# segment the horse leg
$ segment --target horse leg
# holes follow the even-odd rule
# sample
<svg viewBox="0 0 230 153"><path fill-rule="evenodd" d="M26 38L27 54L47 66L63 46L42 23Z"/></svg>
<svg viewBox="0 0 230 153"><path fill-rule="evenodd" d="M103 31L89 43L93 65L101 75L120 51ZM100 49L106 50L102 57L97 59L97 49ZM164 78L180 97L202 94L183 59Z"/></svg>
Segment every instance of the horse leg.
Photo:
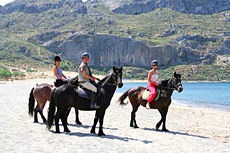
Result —
<svg viewBox="0 0 230 153"><path fill-rule="evenodd" d="M75 108L76 121L75 119L76 123L76 124L81 125L82 125L82 124L79 119L79 112L77 108Z"/></svg>
<svg viewBox="0 0 230 153"><path fill-rule="evenodd" d="M162 131L168 131L166 128L166 117L168 110L168 108L166 108L165 110L164 108L163 115L163 124Z"/></svg>
<svg viewBox="0 0 230 153"><path fill-rule="evenodd" d="M137 103L133 103L132 101L132 105L133 109L131 113L131 116L130 127L139 128L137 125L135 117L136 117L136 114L135 114L138 109L138 108L140 105L140 104L136 102Z"/></svg>
<svg viewBox="0 0 230 153"><path fill-rule="evenodd" d="M167 109L158 109L159 113L160 111L161 116L161 120L157 123L156 128L156 130L158 130L162 122L163 122L162 132L163 131L168 131L166 128L166 122L165 124L166 120L166 116L168 111L168 107Z"/></svg>
<svg viewBox="0 0 230 153"><path fill-rule="evenodd" d="M95 114L94 123L91 129L90 133L97 133L95 131L96 125L98 121L99 118L98 117L99 111L97 110Z"/></svg>
<svg viewBox="0 0 230 153"><path fill-rule="evenodd" d="M67 114L70 109L66 108L67 109L63 109L63 114L65 115L62 115L61 120L64 128L64 132L72 132L68 129L67 124L67 119L65 114Z"/></svg>
<svg viewBox="0 0 230 153"><path fill-rule="evenodd" d="M68 124L68 120L67 122L69 114L71 110L71 107L66 111L65 116L66 124Z"/></svg>
<svg viewBox="0 0 230 153"><path fill-rule="evenodd" d="M46 119L43 114L43 109L45 105L46 101L42 102L44 103L40 103L42 104L41 108L39 108L39 114L40 114L44 124L45 122L46 124Z"/></svg>
<svg viewBox="0 0 230 153"><path fill-rule="evenodd" d="M104 120L105 110L103 110L99 112L99 122L100 124L98 136L102 136L105 135L103 131L103 122Z"/></svg>
<svg viewBox="0 0 230 153"><path fill-rule="evenodd" d="M39 114L40 114L44 124L45 122L46 124L46 119L43 114L43 110L39 110Z"/></svg>
<svg viewBox="0 0 230 153"><path fill-rule="evenodd" d="M60 133L59 124L59 120L62 116L62 114L63 110L59 108L57 108L57 111L55 115L55 120L56 132L54 133Z"/></svg>
<svg viewBox="0 0 230 153"><path fill-rule="evenodd" d="M38 113L39 105L37 104L34 110L34 123L38 123L38 119L37 115Z"/></svg>

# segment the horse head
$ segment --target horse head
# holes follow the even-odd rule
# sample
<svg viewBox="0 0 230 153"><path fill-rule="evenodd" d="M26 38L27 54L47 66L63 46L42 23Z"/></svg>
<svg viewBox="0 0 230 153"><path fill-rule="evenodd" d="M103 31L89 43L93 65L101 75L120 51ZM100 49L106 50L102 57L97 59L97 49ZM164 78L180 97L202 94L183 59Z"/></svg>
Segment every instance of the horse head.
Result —
<svg viewBox="0 0 230 153"><path fill-rule="evenodd" d="M120 67L121 68L117 67L114 66L113 68L113 72L112 76L115 82L115 84L119 87L117 88L122 88L123 85L122 80L122 69L124 68Z"/></svg>
<svg viewBox="0 0 230 153"><path fill-rule="evenodd" d="M178 92L182 92L183 90L182 84L181 81L181 75L175 72L174 71L174 75L173 78L169 80L170 84L170 87L173 89L177 90Z"/></svg>

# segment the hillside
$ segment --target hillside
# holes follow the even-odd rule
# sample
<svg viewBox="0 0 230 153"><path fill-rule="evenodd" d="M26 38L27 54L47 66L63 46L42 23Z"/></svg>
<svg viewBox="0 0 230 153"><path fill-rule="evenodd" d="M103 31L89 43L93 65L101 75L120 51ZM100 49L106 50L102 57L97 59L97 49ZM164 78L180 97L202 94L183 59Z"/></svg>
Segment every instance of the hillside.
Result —
<svg viewBox="0 0 230 153"><path fill-rule="evenodd" d="M150 10L147 4L151 4L157 1L138 0L112 1L114 0L89 1L85 3L80 0L35 0L31 1L27 0L15 0L15 1L0 8L0 65L21 67L25 69L46 67L51 67L53 56L58 53L65 58L64 64L71 69L75 69L78 56L85 49L76 52L77 47L75 42L72 41L73 35L77 38L82 37L86 35L89 39L87 44L85 39L79 39L78 45L89 46L96 51L89 51L93 57L98 55L99 51L111 51L112 54L122 57L121 50L125 55L130 49L136 53L141 53L137 57L148 54L149 59L155 57L160 61L162 69L178 65L212 65L217 63L222 65L228 63L228 54L230 54L230 14L228 1L211 1L205 6L205 2L199 3L196 1L188 0L187 3L180 1L160 0L154 9ZM122 65L148 68L148 60L142 65L143 58L134 59L126 57ZM141 9L145 11L125 14L113 10L124 7L124 5L132 8ZM103 57L99 63L92 63L98 70L100 66L107 66L105 59L108 61L113 57L108 56L108 59ZM151 51L150 47L157 47L163 51L166 46L172 48L167 51L157 53L155 50ZM117 47L118 53L113 52L114 46L103 43L105 39L109 42ZM127 43L128 47L120 46L114 44L123 44L125 41L133 43ZM181 11L175 8L177 6L183 6L185 11ZM176 54L170 57L167 52L175 52ZM103 34L104 37L98 38L97 34ZM196 10L201 10L201 12L194 12L192 8ZM95 37L96 42L89 41ZM67 53L68 48L73 51ZM168 62L163 59L169 58ZM162 56L155 56L156 53ZM114 64L120 63L115 61ZM59 46L67 46L62 48ZM218 7L211 7L216 5ZM210 8L208 11L206 7Z"/></svg>

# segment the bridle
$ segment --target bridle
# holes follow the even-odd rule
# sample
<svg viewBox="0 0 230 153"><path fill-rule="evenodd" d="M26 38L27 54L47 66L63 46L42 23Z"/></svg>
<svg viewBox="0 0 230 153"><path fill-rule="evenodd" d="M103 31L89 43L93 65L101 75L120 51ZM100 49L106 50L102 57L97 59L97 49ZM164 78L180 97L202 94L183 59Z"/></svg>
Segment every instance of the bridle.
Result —
<svg viewBox="0 0 230 153"><path fill-rule="evenodd" d="M177 89L181 86L182 88L181 80L180 83L175 86L177 87L164 87L162 88L173 90L179 90ZM174 80L178 78L176 78L171 78L168 82L169 85L171 80L172 81L174 79Z"/></svg>
<svg viewBox="0 0 230 153"><path fill-rule="evenodd" d="M118 80L117 82L118 77L117 79L117 75L118 74L118 76L122 74L120 73L116 73L113 72L109 74L107 79L103 82L101 86L104 87L105 85L116 86L118 85ZM112 77L116 77L116 79L112 79L114 80L114 83L110 83L108 82L111 78Z"/></svg>

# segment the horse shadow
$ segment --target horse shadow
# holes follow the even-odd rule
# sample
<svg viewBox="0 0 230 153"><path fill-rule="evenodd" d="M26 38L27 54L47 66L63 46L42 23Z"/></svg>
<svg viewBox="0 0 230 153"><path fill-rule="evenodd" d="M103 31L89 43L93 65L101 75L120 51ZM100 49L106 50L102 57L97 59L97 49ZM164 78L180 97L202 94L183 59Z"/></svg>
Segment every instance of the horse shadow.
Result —
<svg viewBox="0 0 230 153"><path fill-rule="evenodd" d="M107 135L101 136L100 135L100 138L105 139L118 140L127 142L130 141L138 141L146 144L153 143L152 141L146 140L142 140L129 137L122 137L108 134ZM70 136L85 137L99 137L98 135L96 134L87 133L73 132L65 133L67 132L55 133L55 131L54 130L50 130L50 132L54 133L52 134L65 134ZM90 126L82 126L81 124L82 127L87 128L92 127ZM79 126L81 125L76 125Z"/></svg>
<svg viewBox="0 0 230 153"><path fill-rule="evenodd" d="M146 140L142 140L129 137L122 137L108 134L104 136L102 136L99 138L105 139L118 140L127 142L130 141L138 141L146 144L153 143L152 141ZM96 134L86 133L73 132L69 133L65 133L70 136L86 137L98 137L98 135Z"/></svg>
<svg viewBox="0 0 230 153"><path fill-rule="evenodd" d="M170 131L165 131L157 130L153 128L140 128L144 130L154 131L167 133L175 135L182 135L187 136L196 137L204 139L209 139L209 137L208 137L197 135L190 134L182 132Z"/></svg>
<svg viewBox="0 0 230 153"><path fill-rule="evenodd" d="M68 124L68 126L77 127L79 127L87 129L92 128L92 125L84 125L72 124ZM114 130L118 130L118 128L113 128L103 127L103 129ZM97 126L96 128L98 128Z"/></svg>

